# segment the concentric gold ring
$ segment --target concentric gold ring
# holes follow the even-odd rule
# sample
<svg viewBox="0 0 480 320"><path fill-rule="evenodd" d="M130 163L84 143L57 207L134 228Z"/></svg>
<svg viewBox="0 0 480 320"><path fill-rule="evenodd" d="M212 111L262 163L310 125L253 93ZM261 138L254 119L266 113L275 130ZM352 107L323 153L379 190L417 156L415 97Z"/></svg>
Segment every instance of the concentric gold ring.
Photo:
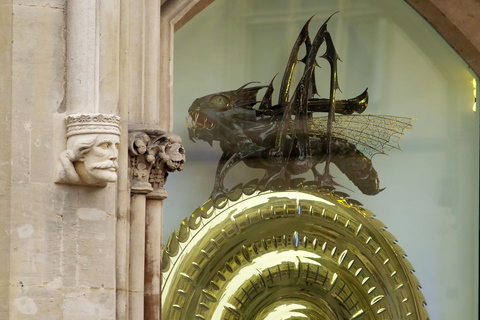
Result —
<svg viewBox="0 0 480 320"><path fill-rule="evenodd" d="M279 191L255 192L251 195L242 194L236 201L231 201L222 209L217 209L208 202L183 222L178 231L173 233L163 253L163 263L162 307L164 319L249 319L261 320L302 319L428 319L424 299L411 266L394 238L372 214L344 196L333 193L320 194L316 189L306 190L300 191Z"/></svg>

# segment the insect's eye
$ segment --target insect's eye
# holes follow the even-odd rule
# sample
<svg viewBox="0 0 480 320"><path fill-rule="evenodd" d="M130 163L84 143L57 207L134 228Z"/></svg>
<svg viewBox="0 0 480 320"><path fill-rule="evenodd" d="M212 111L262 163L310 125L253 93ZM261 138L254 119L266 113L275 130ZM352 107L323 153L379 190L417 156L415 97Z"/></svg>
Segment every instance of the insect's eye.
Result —
<svg viewBox="0 0 480 320"><path fill-rule="evenodd" d="M217 108L224 109L228 107L229 105L229 98L223 95L214 95L216 96L212 96L209 101L212 107Z"/></svg>

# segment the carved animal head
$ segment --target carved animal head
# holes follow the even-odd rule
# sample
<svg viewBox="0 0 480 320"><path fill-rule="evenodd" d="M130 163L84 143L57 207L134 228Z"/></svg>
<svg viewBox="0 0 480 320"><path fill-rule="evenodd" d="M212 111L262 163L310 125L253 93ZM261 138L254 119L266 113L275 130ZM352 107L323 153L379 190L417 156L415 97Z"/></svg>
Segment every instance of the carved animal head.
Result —
<svg viewBox="0 0 480 320"><path fill-rule="evenodd" d="M253 106L258 103L257 98L258 91L266 87L264 86L258 86L246 88L247 84L236 90L228 91L212 94L196 99L188 110L187 124L189 131L189 138L193 141L200 139L206 141L211 145L213 141L225 140L230 138L235 139L242 129L238 127L240 123L256 122L256 111Z"/></svg>
<svg viewBox="0 0 480 320"><path fill-rule="evenodd" d="M182 144L182 140L179 136L174 134L170 134L169 140L164 146L164 152L162 155L162 160L164 161L166 170L170 172L179 171L183 170L185 162L185 150Z"/></svg>

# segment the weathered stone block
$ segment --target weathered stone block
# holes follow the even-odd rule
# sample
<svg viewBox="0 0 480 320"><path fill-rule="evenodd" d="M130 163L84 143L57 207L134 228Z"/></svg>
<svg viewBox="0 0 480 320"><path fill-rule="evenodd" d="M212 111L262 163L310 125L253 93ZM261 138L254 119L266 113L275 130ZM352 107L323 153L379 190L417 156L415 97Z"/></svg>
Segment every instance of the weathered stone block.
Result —
<svg viewBox="0 0 480 320"><path fill-rule="evenodd" d="M9 295L9 285L0 285L0 301L5 302L1 304L0 305L0 318L3 319L8 319L9 315L9 304L8 302L10 298Z"/></svg>
<svg viewBox="0 0 480 320"><path fill-rule="evenodd" d="M11 310L9 320L57 320L62 319L62 297L61 282L59 279L55 279L54 281L37 286L27 286L20 282L13 284L12 288L10 308Z"/></svg>
<svg viewBox="0 0 480 320"><path fill-rule="evenodd" d="M0 257L1 261L0 270L0 301L5 302L0 304L0 319L8 319L9 283L10 285L10 181L0 181L0 205L2 209L0 211Z"/></svg>
<svg viewBox="0 0 480 320"><path fill-rule="evenodd" d="M63 10L56 10L44 7L14 6L12 62L12 104L15 110L30 113L52 114L61 106L64 96L64 57L65 51L64 34L65 26Z"/></svg>
<svg viewBox="0 0 480 320"><path fill-rule="evenodd" d="M63 299L63 319L74 320L108 320L115 319L115 290L108 290L103 288L95 289L83 287L78 287L76 288L66 289Z"/></svg>
<svg viewBox="0 0 480 320"><path fill-rule="evenodd" d="M31 146L30 148L31 152L31 162L30 164L31 168L30 181L33 183L42 183L49 184L52 182L54 159L53 161L52 144L55 143L53 139L53 119L51 115L34 114L32 117L31 142L30 140Z"/></svg>
<svg viewBox="0 0 480 320"><path fill-rule="evenodd" d="M115 215L116 207L116 186L114 183L110 183L106 187L101 189L97 188L87 187L79 188L79 207L85 207L87 203L89 207L97 208L104 211L108 213L108 215L113 217Z"/></svg>
<svg viewBox="0 0 480 320"><path fill-rule="evenodd" d="M12 284L20 281L27 286L41 285L46 282L50 282L61 276L62 271L61 260L61 249L62 243L59 239L62 227L62 217L54 210L52 189L45 185L12 183L12 210L10 235L11 247L11 268L10 276Z"/></svg>
<svg viewBox="0 0 480 320"><path fill-rule="evenodd" d="M78 228L83 231L78 233L77 272L78 285L82 285L92 287L104 287L108 289L115 289L115 274L111 271L115 269L115 218L110 215L106 212L95 208L79 208L77 212L78 220Z"/></svg>
<svg viewBox="0 0 480 320"><path fill-rule="evenodd" d="M39 7L55 9L64 9L66 5L66 0L14 0L13 3L20 6L20 5L34 7Z"/></svg>
<svg viewBox="0 0 480 320"><path fill-rule="evenodd" d="M2 161L0 158L0 181L1 181L5 182L10 181L10 177L11 163L9 159Z"/></svg>
<svg viewBox="0 0 480 320"><path fill-rule="evenodd" d="M11 163L11 180L17 182L28 182L30 179L30 140L32 124L31 123L31 115L27 113L22 113L18 112L13 114L12 115L12 132L11 155L12 159L14 159Z"/></svg>
<svg viewBox="0 0 480 320"><path fill-rule="evenodd" d="M116 221L114 211L106 211L105 207L115 206L111 204L105 205L115 198L114 188L107 187L103 189L83 187L63 187L67 189L76 189L80 196L74 201L75 205L64 209L63 214L63 227L62 231L63 247L62 263L65 286L77 286L115 288L115 274L111 271L115 269L115 229Z"/></svg>

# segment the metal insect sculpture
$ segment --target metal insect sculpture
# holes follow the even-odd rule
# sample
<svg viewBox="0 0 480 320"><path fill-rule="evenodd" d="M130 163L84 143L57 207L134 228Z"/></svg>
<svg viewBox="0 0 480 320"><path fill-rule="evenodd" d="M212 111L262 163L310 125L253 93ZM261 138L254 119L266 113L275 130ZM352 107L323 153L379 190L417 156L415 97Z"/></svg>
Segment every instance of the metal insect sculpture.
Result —
<svg viewBox="0 0 480 320"><path fill-rule="evenodd" d="M371 159L374 154L386 154L391 148L400 149L398 142L407 128L411 128L411 118L380 115L362 115L368 104L368 95L367 90L355 98L344 100L336 100L335 95L339 88L337 76L337 63L339 59L326 25L331 17L326 20L311 41L308 30L311 19L307 21L296 40L290 55L282 80L277 104L272 105L273 81L267 86L248 87L249 83L235 90L212 94L195 100L188 111L187 124L191 141L201 139L211 144L214 140L219 141L223 154L218 164L215 183L211 196L214 201L221 195L229 192L224 186L224 179L231 168L242 161L249 167L266 169L265 176L258 182L259 188L266 188L287 186L293 176L312 171L315 182L322 186L333 187L337 185L330 172L330 163L335 164L353 183L363 194L374 195L380 192L378 175L372 165ZM320 58L326 59L330 65L330 78L329 99L318 99L315 75L317 53L322 44L326 45L325 53ZM304 65L303 73L295 89L291 95L292 81L295 68L301 63ZM299 50L303 45L307 50L304 58L298 59ZM267 89L261 101L257 101L257 93L263 89ZM317 172L316 165L325 162L324 173ZM327 113L327 116L317 117L320 112Z"/></svg>

